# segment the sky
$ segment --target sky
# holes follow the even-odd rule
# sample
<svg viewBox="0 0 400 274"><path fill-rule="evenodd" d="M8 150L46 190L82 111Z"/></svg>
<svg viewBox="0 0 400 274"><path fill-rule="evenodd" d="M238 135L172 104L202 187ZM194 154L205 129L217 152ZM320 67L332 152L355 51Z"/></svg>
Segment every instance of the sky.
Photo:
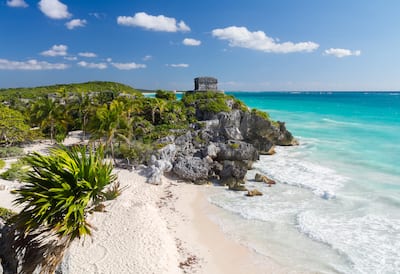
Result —
<svg viewBox="0 0 400 274"><path fill-rule="evenodd" d="M0 0L0 88L35 86L93 81L117 81L137 88L150 89L187 90L193 89L193 77L210 76L217 78L219 89L229 91L381 91L400 91L400 0L337 0L333 1L313 0L169 0L39 0Z"/></svg>

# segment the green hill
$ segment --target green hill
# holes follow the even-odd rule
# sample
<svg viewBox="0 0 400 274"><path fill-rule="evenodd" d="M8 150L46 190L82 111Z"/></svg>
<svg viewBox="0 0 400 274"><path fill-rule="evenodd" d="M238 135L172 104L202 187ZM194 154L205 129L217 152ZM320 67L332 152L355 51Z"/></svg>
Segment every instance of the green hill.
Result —
<svg viewBox="0 0 400 274"><path fill-rule="evenodd" d="M3 101L11 99L20 98L30 99L34 98L48 94L59 93L75 93L102 92L112 92L117 94L124 93L138 95L142 93L129 86L120 83L112 82L94 81L94 82L63 84L36 87L28 88L16 88L0 89L0 101Z"/></svg>

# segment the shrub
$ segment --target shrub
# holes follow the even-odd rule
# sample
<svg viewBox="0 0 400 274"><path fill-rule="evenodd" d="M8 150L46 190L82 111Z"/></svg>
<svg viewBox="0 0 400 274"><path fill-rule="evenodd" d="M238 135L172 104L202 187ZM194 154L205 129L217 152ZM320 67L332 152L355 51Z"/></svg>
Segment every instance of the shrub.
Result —
<svg viewBox="0 0 400 274"><path fill-rule="evenodd" d="M158 90L157 89L155 97L160 99L171 100L176 100L177 98L175 93L170 91Z"/></svg>
<svg viewBox="0 0 400 274"><path fill-rule="evenodd" d="M17 214L11 210L6 208L0 207L0 218L1 218L7 221L9 219L15 215Z"/></svg>
<svg viewBox="0 0 400 274"><path fill-rule="evenodd" d="M19 147L0 147L0 158L16 157L19 156L23 155L24 153L23 149Z"/></svg>
<svg viewBox="0 0 400 274"><path fill-rule="evenodd" d="M4 160L0 159L0 169L4 168L5 164Z"/></svg>
<svg viewBox="0 0 400 274"><path fill-rule="evenodd" d="M6 180L15 181L13 180L21 181L23 180L24 174L27 171L28 167L26 162L24 159L20 159L16 162L11 164L11 167L1 174L0 175L1 178Z"/></svg>

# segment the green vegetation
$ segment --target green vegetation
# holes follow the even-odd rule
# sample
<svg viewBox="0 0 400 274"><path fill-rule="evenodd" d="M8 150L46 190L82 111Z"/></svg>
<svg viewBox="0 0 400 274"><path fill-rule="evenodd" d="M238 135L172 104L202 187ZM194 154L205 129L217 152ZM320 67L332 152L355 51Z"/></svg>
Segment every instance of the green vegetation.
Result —
<svg viewBox="0 0 400 274"><path fill-rule="evenodd" d="M46 156L36 153L26 156L25 160L31 167L24 179L26 183L23 187L14 191L17 196L15 203L23 206L21 212L13 218L16 228L22 232L17 235L17 250L23 250L23 272L27 273L26 269L30 269L33 266L41 265L43 273L53 273L58 264L62 259L64 253L74 239L87 235L91 235L91 227L87 220L90 213L99 208L101 203L107 198L116 196L107 192L107 187L114 184L117 178L112 172L112 164L104 162L103 148L97 148L95 152L84 146L77 146L70 149L63 147L54 148L50 150L50 155ZM41 233L57 236L57 243L48 244L45 237L34 237ZM38 254L46 254L41 252L45 252L52 256L30 256L31 252L40 252Z"/></svg>
<svg viewBox="0 0 400 274"><path fill-rule="evenodd" d="M224 94L211 91L206 92L191 92L187 93L183 96L182 101L187 107L194 107L204 112L209 112L214 113L231 111L227 104L227 100L232 100L231 97Z"/></svg>
<svg viewBox="0 0 400 274"><path fill-rule="evenodd" d="M45 136L56 142L61 142L71 130L82 130L82 141L89 135L90 141L105 144L105 153L113 159L122 158L135 162L139 159L146 161L147 151L151 149L157 150L156 146L149 148L148 145L161 138L171 135L180 135L190 129L189 125L211 117L215 114L221 112L228 112L235 108L244 112L250 111L246 105L232 96L213 91L203 92L187 92L180 101L173 92L158 90L155 98L145 97L130 87L116 83L108 82L91 82L87 83L49 86L43 87L0 90L0 101L10 106L1 105L0 114L3 118L0 123L0 157L6 157L12 153L2 151L3 147L22 144ZM256 110L252 110L256 115L269 120L267 113ZM11 175L6 177L15 178L14 169L10 169Z"/></svg>
<svg viewBox="0 0 400 274"><path fill-rule="evenodd" d="M0 218L5 219L3 220L7 221L11 218L17 214L11 210L6 208L0 207Z"/></svg>
<svg viewBox="0 0 400 274"><path fill-rule="evenodd" d="M22 156L24 153L23 149L19 147L0 147L0 158L4 158L13 157Z"/></svg>
<svg viewBox="0 0 400 274"><path fill-rule="evenodd" d="M31 88L20 88L0 89L0 101L12 101L23 98L26 99L34 99L38 97L46 96L49 94L54 94L65 95L69 93L95 93L93 92L103 93L108 92L114 94L115 96L122 93L131 94L140 97L142 96L141 93L129 86L113 82L109 82L96 81L92 82L71 84L65 84L46 86L37 87Z"/></svg>
<svg viewBox="0 0 400 274"><path fill-rule="evenodd" d="M155 97L159 99L172 100L176 100L177 98L176 94L174 92L161 90L157 90L156 93Z"/></svg>
<svg viewBox="0 0 400 274"><path fill-rule="evenodd" d="M7 146L11 146L15 144L21 143L29 139L30 133L29 127L25 120L26 120L23 114L17 110L15 110L3 105L0 105L0 145Z"/></svg>
<svg viewBox="0 0 400 274"><path fill-rule="evenodd" d="M229 146L233 149L237 149L241 146L237 143L230 143Z"/></svg>
<svg viewBox="0 0 400 274"><path fill-rule="evenodd" d="M0 177L3 179L12 181L17 180L17 181L21 181L23 180L24 172L26 172L28 168L27 164L23 158L21 158L16 162L11 164L11 167L4 172L0 174Z"/></svg>
<svg viewBox="0 0 400 274"><path fill-rule="evenodd" d="M4 168L6 164L4 160L0 159L0 169Z"/></svg>

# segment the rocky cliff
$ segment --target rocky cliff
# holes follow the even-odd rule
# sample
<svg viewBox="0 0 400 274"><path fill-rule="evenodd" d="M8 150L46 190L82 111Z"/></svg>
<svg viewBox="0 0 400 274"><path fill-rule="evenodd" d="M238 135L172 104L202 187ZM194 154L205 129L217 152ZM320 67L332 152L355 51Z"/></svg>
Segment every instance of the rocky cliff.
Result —
<svg viewBox="0 0 400 274"><path fill-rule="evenodd" d="M297 144L291 133L287 130L283 122L275 122L270 120L266 113L254 110L250 111L244 104L232 97L225 95L211 93L207 95L202 94L198 96L194 95L188 100L183 99L187 108L194 108L194 114L197 121L191 125L191 129L179 136L173 135L158 141L167 145L158 151L150 164L150 173L167 171L157 168L157 166L171 166L170 170L179 178L201 184L211 181L229 186L231 190L246 190L244 186L244 179L248 169L251 169L253 162L259 159L259 154L268 154L275 145L292 145ZM155 179L152 183L160 183Z"/></svg>

